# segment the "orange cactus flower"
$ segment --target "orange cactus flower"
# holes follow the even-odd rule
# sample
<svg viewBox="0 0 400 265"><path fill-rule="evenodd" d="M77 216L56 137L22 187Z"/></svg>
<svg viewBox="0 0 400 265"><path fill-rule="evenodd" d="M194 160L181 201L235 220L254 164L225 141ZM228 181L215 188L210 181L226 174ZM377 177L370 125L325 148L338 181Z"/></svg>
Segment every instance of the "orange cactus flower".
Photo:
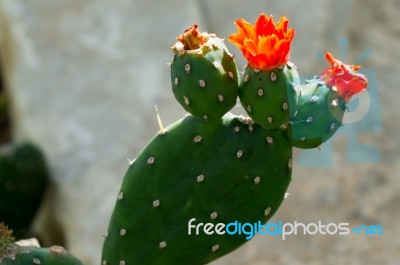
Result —
<svg viewBox="0 0 400 265"><path fill-rule="evenodd" d="M229 37L229 41L235 44L242 52L251 67L266 70L270 70L279 66L284 65L290 60L290 45L295 33L293 28L288 29L288 24L289 20L285 17L281 17L276 25L274 22L273 16L269 17L264 14L261 14L255 23L255 27L243 19L237 19L235 23L238 29L238 33L232 34Z"/></svg>
<svg viewBox="0 0 400 265"><path fill-rule="evenodd" d="M331 67L327 69L321 74L320 79L324 81L329 86L335 86L338 92L346 101L350 100L352 96L358 93L366 88L368 84L367 78L362 74L357 72L361 67L357 65L348 65L343 63L339 60L334 58L328 51L325 55L326 60L331 64Z"/></svg>

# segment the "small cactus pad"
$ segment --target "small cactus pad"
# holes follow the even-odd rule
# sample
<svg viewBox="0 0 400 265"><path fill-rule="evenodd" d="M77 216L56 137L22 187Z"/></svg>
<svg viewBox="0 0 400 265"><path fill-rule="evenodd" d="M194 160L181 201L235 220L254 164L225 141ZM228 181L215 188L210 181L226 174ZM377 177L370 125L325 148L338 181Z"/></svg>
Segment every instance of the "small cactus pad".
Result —
<svg viewBox="0 0 400 265"><path fill-rule="evenodd" d="M175 97L185 110L192 114L205 120L215 120L220 118L232 108L236 103L239 80L237 67L235 61L222 40L212 34L199 33L196 26L190 31L185 32L184 35L194 31L201 36L202 42L198 43L199 39L191 37L188 41L184 37L173 46L174 56L171 65L171 79L173 92ZM188 45L194 40L197 45Z"/></svg>
<svg viewBox="0 0 400 265"><path fill-rule="evenodd" d="M338 129L341 125L346 106L343 98L339 95L334 87L327 87L325 82L315 79L306 82L306 83L301 89L301 96L297 106L295 114L291 117L290 126L290 130L288 130L288 136L293 146L305 149L317 147L328 140Z"/></svg>
<svg viewBox="0 0 400 265"><path fill-rule="evenodd" d="M63 247L59 246L53 246L49 248L42 248L22 246L13 243L9 245L9 253L4 257L0 257L0 264L5 265L83 265L83 263L75 257L68 253Z"/></svg>
<svg viewBox="0 0 400 265"><path fill-rule="evenodd" d="M277 128L288 123L296 108L299 90L298 87L300 80L295 66L290 61L286 65L269 70L254 69L249 66L246 67L240 86L239 95L242 106L253 120L264 128L271 129Z"/></svg>
<svg viewBox="0 0 400 265"><path fill-rule="evenodd" d="M30 143L22 143L11 147L8 153L0 155L0 219L9 225L18 235L20 231L28 228L41 203L49 178L45 160L41 152L37 147Z"/></svg>
<svg viewBox="0 0 400 265"><path fill-rule="evenodd" d="M125 176L110 222L103 248L102 264L183 265L205 264L235 249L246 242L246 235L219 235L215 233L208 235L201 231L197 236L194 228L188 235L188 223L192 218L196 218L193 224L204 223L228 223L236 221L243 223L266 222L277 210L284 198L285 192L291 179L292 163L292 149L285 133L278 130L266 130L249 120L227 114L220 120L210 123L193 116L188 116L168 127L165 132L156 136L139 155L129 168Z"/></svg>

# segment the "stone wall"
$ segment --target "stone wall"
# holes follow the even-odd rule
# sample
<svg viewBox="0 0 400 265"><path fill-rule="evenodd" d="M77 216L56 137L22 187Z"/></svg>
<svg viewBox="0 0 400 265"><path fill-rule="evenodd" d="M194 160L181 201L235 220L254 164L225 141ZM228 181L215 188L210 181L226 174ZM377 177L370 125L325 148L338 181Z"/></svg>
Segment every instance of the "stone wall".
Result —
<svg viewBox="0 0 400 265"><path fill-rule="evenodd" d="M385 232L382 236L353 235L349 236L295 236L283 241L277 237L258 236L239 250L213 263L217 265L269 264L394 264L399 260L400 230L398 226L400 197L398 192L400 165L397 117L400 110L397 100L398 76L400 70L398 46L400 39L399 17L400 5L397 0L305 1L244 1L237 3L226 0L171 0L167 1L145 0L94 0L90 1L70 0L0 0L0 39L1 63L13 104L14 134L16 139L31 139L40 145L48 158L55 186L41 214L58 223L65 235L67 248L89 265L99 264L102 241L122 178L128 166L127 158L133 159L158 129L155 117L154 104L158 106L164 123L168 125L185 114L181 107L176 103L170 90L167 64L171 58L170 46L175 42L175 37L188 26L198 23L202 29L225 36L235 31L233 20L241 16L253 22L261 11L278 17L285 14L297 32L292 48L291 58L299 67L302 76L318 75L327 65L319 56L328 49L342 59L347 51L346 62L363 64L369 72L371 104L370 111L362 121L344 126L342 133L317 152L295 152L296 160L289 196L272 220L288 222L349 222L353 224L382 224ZM43 217L36 223L36 228L44 234L51 234ZM241 55L232 45L228 45L237 55L239 65L245 65Z"/></svg>

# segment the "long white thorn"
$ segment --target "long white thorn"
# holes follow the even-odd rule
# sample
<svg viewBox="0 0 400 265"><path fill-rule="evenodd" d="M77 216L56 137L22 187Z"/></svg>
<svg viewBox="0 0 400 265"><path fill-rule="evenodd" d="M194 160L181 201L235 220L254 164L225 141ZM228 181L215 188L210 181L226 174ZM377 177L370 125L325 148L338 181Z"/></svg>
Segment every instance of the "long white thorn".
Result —
<svg viewBox="0 0 400 265"><path fill-rule="evenodd" d="M166 132L163 126L158 110L157 105L155 105L156 114L158 123L160 129L159 134L164 134Z"/></svg>

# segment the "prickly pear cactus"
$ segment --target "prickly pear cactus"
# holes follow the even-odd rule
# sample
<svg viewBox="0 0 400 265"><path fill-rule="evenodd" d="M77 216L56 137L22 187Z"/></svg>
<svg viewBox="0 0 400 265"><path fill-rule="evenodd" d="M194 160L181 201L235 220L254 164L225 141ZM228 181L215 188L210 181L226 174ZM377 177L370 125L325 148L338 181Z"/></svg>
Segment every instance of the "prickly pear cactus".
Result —
<svg viewBox="0 0 400 265"><path fill-rule="evenodd" d="M172 47L174 54L171 64L171 77L173 92L177 100L183 107L187 111L192 114L205 120L215 120L220 118L235 105L238 93L238 86L239 80L237 67L232 54L230 54L223 41L213 34L200 33L196 25L186 30L178 39L178 42Z"/></svg>
<svg viewBox="0 0 400 265"><path fill-rule="evenodd" d="M37 147L30 143L22 143L12 147L7 153L0 155L0 221L6 222L16 233L16 235L20 235L20 231L28 228L41 203L49 178L45 160L41 152Z"/></svg>
<svg viewBox="0 0 400 265"><path fill-rule="evenodd" d="M13 231L8 228L4 223L0 223L0 264L5 265L52 265L84 265L78 259L67 252L63 247L59 246L53 246L49 248L42 248L34 246L21 246L19 242L14 242Z"/></svg>
<svg viewBox="0 0 400 265"><path fill-rule="evenodd" d="M49 248L27 247L23 247L13 243L9 247L9 256L0 258L0 264L9 265L73 265L83 265L83 263L75 257L67 252L63 247L59 246L53 246Z"/></svg>
<svg viewBox="0 0 400 265"><path fill-rule="evenodd" d="M146 147L130 167L126 175L111 219L107 236L105 240L102 259L104 264L162 264L204 264L231 251L247 241L245 235L237 236L201 235L188 235L188 221L194 217L199 222L218 224L234 221L253 223L259 221L266 222L278 208L282 201L291 177L292 155L291 146L284 133L276 130L264 130L257 124L228 115L213 123L207 122L193 116L189 116L168 127L165 133L157 135Z"/></svg>
<svg viewBox="0 0 400 265"><path fill-rule="evenodd" d="M238 46L248 61L240 86L239 96L242 104L251 118L238 117L232 114L225 114L235 102L237 95L236 65L220 40L197 32L197 26L189 28L174 46L174 59L171 65L171 78L174 94L179 103L192 114L176 122L158 133L131 164L124 178L109 225L103 248L102 264L187 265L205 264L232 251L247 241L247 234L217 233L217 226L234 222L245 223L265 223L279 208L291 179L292 161L292 147L308 148L315 147L328 140L340 126L346 104L352 96L365 88L367 84L366 78L357 73L358 67L343 64L327 53L326 57L331 67L324 71L319 78L300 86L297 70L289 60L290 44L294 35L294 29L288 29L288 18L281 18L276 25L271 17L261 14L254 26L242 19L237 20L238 33L230 35L229 40ZM217 43L218 49L212 46Z"/></svg>

